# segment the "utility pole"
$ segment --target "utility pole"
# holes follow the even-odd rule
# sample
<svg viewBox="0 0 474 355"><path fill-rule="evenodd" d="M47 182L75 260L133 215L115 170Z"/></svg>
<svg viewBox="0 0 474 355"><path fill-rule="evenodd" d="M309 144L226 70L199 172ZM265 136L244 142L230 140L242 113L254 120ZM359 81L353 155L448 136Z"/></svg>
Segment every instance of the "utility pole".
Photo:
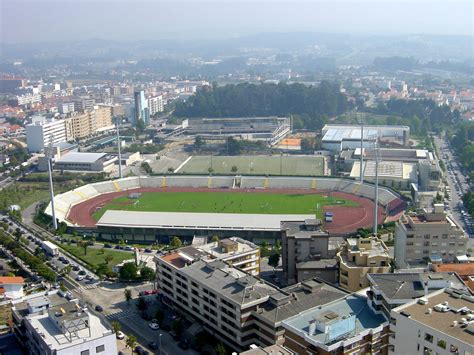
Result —
<svg viewBox="0 0 474 355"><path fill-rule="evenodd" d="M57 221L55 212L54 199L53 181L52 177L53 165L53 141L54 137L53 134L50 138L50 143L47 149L45 156L47 160L48 168L49 181L50 195L50 200L52 215L53 226L55 231L58 229Z"/></svg>
<svg viewBox="0 0 474 355"><path fill-rule="evenodd" d="M118 153L119 167L119 176L120 180L123 176L122 171L122 164L121 147L120 134L119 130L120 118L117 117L116 120L116 126L117 144Z"/></svg>
<svg viewBox="0 0 474 355"><path fill-rule="evenodd" d="M375 206L374 211L374 226L373 228L374 236L377 236L378 230L378 178L379 158L378 137L377 137L374 144L375 162L375 193L374 202Z"/></svg>

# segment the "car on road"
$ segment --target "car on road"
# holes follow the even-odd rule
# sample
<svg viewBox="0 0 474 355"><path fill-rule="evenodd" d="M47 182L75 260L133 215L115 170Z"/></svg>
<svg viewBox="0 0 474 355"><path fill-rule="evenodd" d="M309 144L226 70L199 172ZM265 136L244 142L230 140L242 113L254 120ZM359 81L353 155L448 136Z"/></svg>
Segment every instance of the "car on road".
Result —
<svg viewBox="0 0 474 355"><path fill-rule="evenodd" d="M107 243L103 245L105 246L103 247L108 248L112 248L112 245Z"/></svg>
<svg viewBox="0 0 474 355"><path fill-rule="evenodd" d="M158 330L160 328L158 323L154 322L150 322L148 325L151 329L156 330Z"/></svg>
<svg viewBox="0 0 474 355"><path fill-rule="evenodd" d="M120 340L124 339L125 338L125 334L121 331L118 331L116 334L116 338Z"/></svg>
<svg viewBox="0 0 474 355"><path fill-rule="evenodd" d="M143 252L148 253L152 253L152 249L147 248L143 250L145 251Z"/></svg>
<svg viewBox="0 0 474 355"><path fill-rule="evenodd" d="M149 343L148 344L148 348L150 348L152 350L157 350L159 347L157 343L155 342L151 342Z"/></svg>
<svg viewBox="0 0 474 355"><path fill-rule="evenodd" d="M125 249L125 250L130 251L134 251L134 248L130 246L126 246Z"/></svg>
<svg viewBox="0 0 474 355"><path fill-rule="evenodd" d="M102 312L103 311L103 307L99 305L97 305L96 304L95 309L97 312Z"/></svg>

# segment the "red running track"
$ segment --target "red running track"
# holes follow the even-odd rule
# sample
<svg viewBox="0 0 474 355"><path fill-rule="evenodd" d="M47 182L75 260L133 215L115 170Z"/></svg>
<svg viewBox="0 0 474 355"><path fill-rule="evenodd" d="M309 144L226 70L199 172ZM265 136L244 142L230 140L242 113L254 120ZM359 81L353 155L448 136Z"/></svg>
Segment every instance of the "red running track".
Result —
<svg viewBox="0 0 474 355"><path fill-rule="evenodd" d="M354 207L342 206L338 205L324 206L324 211L329 211L333 212L333 222L325 222L323 227L333 235L338 235L352 233L361 228L372 227L373 223L374 207L374 203L369 199L351 194L337 191L312 190L304 189L229 189L180 187L166 187L164 188L139 188L102 194L85 201L74 206L70 210L67 219L73 224L86 227L95 227L96 222L91 215L99 208L115 198L121 196L126 196L132 193L155 192L236 192L267 193L296 194L325 194L340 198L342 198L356 202L360 206ZM379 223L383 223L384 217L383 208L379 206L378 211L379 219Z"/></svg>

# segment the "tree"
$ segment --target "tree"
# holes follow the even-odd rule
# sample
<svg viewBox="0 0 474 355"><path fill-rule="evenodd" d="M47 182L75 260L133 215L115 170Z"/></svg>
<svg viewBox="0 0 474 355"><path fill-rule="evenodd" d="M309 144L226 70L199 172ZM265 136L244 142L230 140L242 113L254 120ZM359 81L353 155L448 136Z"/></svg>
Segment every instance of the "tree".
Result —
<svg viewBox="0 0 474 355"><path fill-rule="evenodd" d="M174 168L173 167L170 167L166 170L170 173L173 173L174 172Z"/></svg>
<svg viewBox="0 0 474 355"><path fill-rule="evenodd" d="M155 271L151 268L147 266L143 266L140 270L140 273L142 280L150 281L151 282L155 280Z"/></svg>
<svg viewBox="0 0 474 355"><path fill-rule="evenodd" d="M100 276L106 275L109 271L107 264L103 263L102 263L97 266L96 271L97 275Z"/></svg>
<svg viewBox="0 0 474 355"><path fill-rule="evenodd" d="M208 169L209 174L212 174L214 171L214 169L210 167Z"/></svg>
<svg viewBox="0 0 474 355"><path fill-rule="evenodd" d="M240 142L231 136L227 138L226 142L226 146L227 154L230 155L238 155L240 154L242 149L241 142Z"/></svg>
<svg viewBox="0 0 474 355"><path fill-rule="evenodd" d="M227 351L223 343L221 342L220 342L216 345L215 350L217 354L218 355L226 355L227 353Z"/></svg>
<svg viewBox="0 0 474 355"><path fill-rule="evenodd" d="M121 326L119 322L117 321L112 321L111 324L112 328L114 332L115 333L119 333L117 332L121 331Z"/></svg>
<svg viewBox="0 0 474 355"><path fill-rule="evenodd" d="M172 238L170 242L170 247L174 248L178 248L182 247L182 241L176 236Z"/></svg>
<svg viewBox="0 0 474 355"><path fill-rule="evenodd" d="M204 141L202 137L198 135L198 137L197 135L194 142L194 146L195 150L199 151L202 147L204 145Z"/></svg>
<svg viewBox="0 0 474 355"><path fill-rule="evenodd" d="M133 280L135 280L137 276L138 268L135 262L127 262L121 267L119 272L120 278L120 279L128 281Z"/></svg>
<svg viewBox="0 0 474 355"><path fill-rule="evenodd" d="M161 325L162 321L163 321L165 316L164 312L160 309L158 309L155 314L155 317L160 325Z"/></svg>
<svg viewBox="0 0 474 355"><path fill-rule="evenodd" d="M172 324L172 328L178 336L178 337L182 334L183 328L183 324L181 320L177 319L178 320L174 320Z"/></svg>
<svg viewBox="0 0 474 355"><path fill-rule="evenodd" d="M127 288L124 290L124 294L127 304L129 304L131 299L132 299L132 293L131 289Z"/></svg>
<svg viewBox="0 0 474 355"><path fill-rule="evenodd" d="M280 258L280 254L276 253L274 253L269 256L268 264L273 267L276 268L278 266Z"/></svg>
<svg viewBox="0 0 474 355"><path fill-rule="evenodd" d="M87 249L89 246L89 242L85 240L80 240L78 243L79 246L83 248L84 252L84 255L87 255Z"/></svg>
<svg viewBox="0 0 474 355"><path fill-rule="evenodd" d="M212 243L213 242L219 242L220 240L219 236L215 235L211 238Z"/></svg>
<svg viewBox="0 0 474 355"><path fill-rule="evenodd" d="M72 270L72 267L69 265L65 266L61 271L61 275L66 276L64 275L69 275Z"/></svg>
<svg viewBox="0 0 474 355"><path fill-rule="evenodd" d="M113 259L113 256L111 254L107 254L104 259L106 265L108 265L110 261L114 260Z"/></svg>
<svg viewBox="0 0 474 355"><path fill-rule="evenodd" d="M142 314L142 316L147 308L147 304L144 298L139 296L137 304L137 308Z"/></svg>
<svg viewBox="0 0 474 355"><path fill-rule="evenodd" d="M141 164L141 168L145 171L146 174L151 174L153 171L151 167L148 162L144 162Z"/></svg>
<svg viewBox="0 0 474 355"><path fill-rule="evenodd" d="M231 169L232 172L235 173L238 171L238 167L235 165L233 165Z"/></svg>
<svg viewBox="0 0 474 355"><path fill-rule="evenodd" d="M130 334L126 340L126 346L132 350L132 355L137 344L137 340L135 336Z"/></svg>
<svg viewBox="0 0 474 355"><path fill-rule="evenodd" d="M19 243L21 238L23 234L20 228L16 228L14 233L15 241Z"/></svg>
<svg viewBox="0 0 474 355"><path fill-rule="evenodd" d="M315 142L314 138L303 138L301 141L301 150L304 152L309 152L314 150L315 146Z"/></svg>

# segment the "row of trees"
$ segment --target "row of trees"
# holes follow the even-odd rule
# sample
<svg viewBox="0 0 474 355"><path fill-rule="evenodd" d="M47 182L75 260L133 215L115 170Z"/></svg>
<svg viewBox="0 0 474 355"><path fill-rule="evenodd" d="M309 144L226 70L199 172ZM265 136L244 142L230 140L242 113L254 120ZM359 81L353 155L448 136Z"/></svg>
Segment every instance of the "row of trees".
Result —
<svg viewBox="0 0 474 355"><path fill-rule="evenodd" d="M454 133L449 135L449 138L453 147L455 150L463 167L468 171L471 178L474 178L474 123L470 122L466 122L459 125L458 126Z"/></svg>
<svg viewBox="0 0 474 355"><path fill-rule="evenodd" d="M179 117L244 117L267 116L287 116L292 114L301 115L301 121L305 128L313 128L321 123L321 117L334 116L348 111L351 107L345 95L340 92L339 84L324 81L318 86L308 86L301 84L288 84L284 83L274 84L255 84L245 83L234 85L204 87L186 101L177 103L175 113Z"/></svg>
<svg viewBox="0 0 474 355"><path fill-rule="evenodd" d="M15 240L12 239L5 235L4 231L0 231L0 244L13 253L17 257L23 261L30 269L36 271L38 275L44 277L47 281L54 282L56 279L56 275L53 270L48 267L45 263L46 259L45 255L42 253L37 253L37 255L32 255L24 250L20 243L21 233L15 232Z"/></svg>
<svg viewBox="0 0 474 355"><path fill-rule="evenodd" d="M413 100L391 99L385 103L379 102L378 106L372 110L375 113L389 115L395 115L401 117L394 117L392 116L388 118L386 124L391 125L395 125L400 124L409 126L412 133L424 135L429 131L439 132L444 128L456 121L460 119L460 114L458 110L451 111L450 107L446 105L439 106L432 100Z"/></svg>
<svg viewBox="0 0 474 355"><path fill-rule="evenodd" d="M463 201L464 205L470 214L470 215L474 217L474 193L470 191L468 191L463 197Z"/></svg>
<svg viewBox="0 0 474 355"><path fill-rule="evenodd" d="M137 266L134 262L128 262L123 265L120 269L119 275L121 280L128 281L148 281L150 282L155 281L155 273L153 269L149 267L145 266L140 266L142 267Z"/></svg>

